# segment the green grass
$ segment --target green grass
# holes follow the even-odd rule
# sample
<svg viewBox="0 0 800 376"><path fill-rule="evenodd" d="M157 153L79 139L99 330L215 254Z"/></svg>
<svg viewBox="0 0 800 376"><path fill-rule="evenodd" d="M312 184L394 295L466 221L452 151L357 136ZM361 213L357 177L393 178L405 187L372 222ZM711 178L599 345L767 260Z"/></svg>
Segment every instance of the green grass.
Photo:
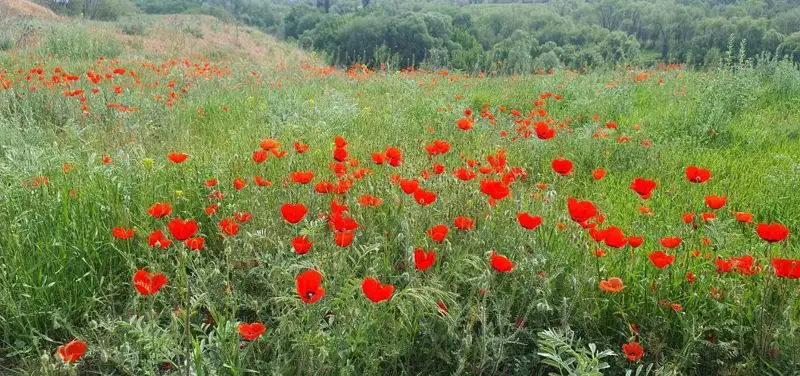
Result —
<svg viewBox="0 0 800 376"><path fill-rule="evenodd" d="M204 61L178 62L166 72L155 73L140 61L94 62L95 56L118 56L116 48L59 32L61 42L45 38L39 53L64 59L41 64L47 81L57 65L82 79L69 87L24 80L30 68L47 59L15 60L9 74L15 85L0 96L0 374L160 374L168 363L177 375L189 346L196 374L243 374L250 370L279 374L541 374L558 371L540 352L576 359L584 375L597 368L587 344L617 353L603 358L609 375L652 365L652 374L789 374L799 366L797 281L774 278L768 255L799 259L800 197L796 192L800 177L800 70L788 63L769 62L735 72L651 71L649 79L637 84L626 71L458 79L431 73L378 72L368 77L350 77L341 70L327 76L303 68L215 60L219 74L196 75ZM372 172L339 197L360 225L351 247L339 248L319 213L330 211L331 196L313 193L314 182L336 179L329 168L335 135L346 138L350 155ZM607 256L597 259L588 252L598 247L569 217L565 199L571 196L594 201L610 225L647 239L641 248L606 249ZM511 185L511 196L490 207L476 180L458 182L448 171L466 165L460 154L481 163L503 148L509 165L524 168L528 177ZM146 234L167 224L145 212L153 202L172 202L173 216L197 219L207 247L184 258L181 245L165 251L148 248ZM562 101L547 99L547 117L565 125L552 140L502 138L501 129L516 135L511 108L526 114L544 91L564 96ZM436 138L449 141L453 150L432 160L446 166L448 172L421 183L439 196L434 204L422 208L390 181L393 174L415 178L432 164L423 146ZM751 225L737 224L730 211L752 211L757 222L781 222L793 231L788 241L768 248ZM321 271L326 295L314 305L303 304L295 291L295 276L312 267ZM715 222L694 229L680 221L682 213L711 211L702 202L707 193L730 196ZM714 256L725 258L751 254L764 269L754 276L715 273ZM130 279L141 268L164 273L170 282L155 296L138 296ZM675 263L660 271L646 257L664 236L682 236ZM65 366L52 357L58 346L77 337L89 344L89 351L76 366ZM363 296L360 283L367 276L396 286L392 300L374 305ZM264 137L278 139L289 154L257 165L250 159ZM221 237L218 221L242 210L254 214L235 237ZM303 202L310 210L305 220L294 226L282 221L278 207L285 202ZM396 168L370 163L370 153L396 145L403 151L403 164ZM236 324L263 321L267 333L241 349ZM635 176L659 181L652 198L645 202L627 187ZM424 273L414 269L414 248L436 249L437 263ZM712 169L713 179L699 186L686 181L683 169L693 164ZM202 184L214 176L224 197L215 216L205 215L211 190ZM118 66L137 72L92 85L84 73L90 69L105 74ZM521 210L544 217L542 226L530 232L520 228L514 215ZM515 270L501 275L488 265L492 249L514 261ZM621 353L621 345L636 339L646 352L640 363L629 363ZM549 163L561 154L575 163L574 173L564 178L553 173ZM298 234L307 234L315 242L308 255L295 255L289 242ZM291 171L312 170L317 174L309 186L282 183ZM451 227L446 243L434 244L424 232L439 222ZM627 288L616 295L599 290L598 280L621 276ZM474 130L463 132L454 124L468 106L478 117ZM111 237L113 226L135 227L136 237L125 242ZM451 226L457 215L477 219L475 230L459 231ZM362 208L356 199L366 193L384 199L377 208ZM591 137L609 120L620 125L607 139ZM187 162L173 165L164 157L173 150L191 154ZM85 88L87 114L76 97L65 97L63 91ZM493 126L477 114L485 101L497 118ZM258 174L276 185L258 189L251 179ZM191 311L191 342L186 339L183 315ZM153 98L177 92L172 108ZM609 171L603 180L593 181L590 171L602 167ZM300 156L291 147L298 139L311 148ZM140 110L128 113L106 108L109 102ZM25 182L43 175L49 181L33 189ZM249 179L241 192L231 186L234 177ZM192 286L190 304L183 297L187 278ZM440 316L437 301L447 305L449 314ZM682 304L680 314L661 302ZM692 284L683 278L689 270L698 277ZM711 296L712 287L725 293L719 300ZM697 248L712 258L689 256ZM114 158L110 166L99 161L104 154ZM629 329L630 322L639 325L639 337ZM617 136L631 136L631 142L617 143ZM639 213L645 204L655 215ZM65 175L64 163L77 166Z"/></svg>

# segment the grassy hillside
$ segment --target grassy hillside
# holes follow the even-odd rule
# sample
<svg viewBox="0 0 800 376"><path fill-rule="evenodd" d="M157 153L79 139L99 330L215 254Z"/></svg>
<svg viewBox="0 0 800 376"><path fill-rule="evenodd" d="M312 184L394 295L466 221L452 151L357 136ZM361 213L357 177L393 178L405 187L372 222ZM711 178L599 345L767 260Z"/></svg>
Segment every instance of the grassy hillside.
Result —
<svg viewBox="0 0 800 376"><path fill-rule="evenodd" d="M734 375L789 374L799 367L797 268L776 259L798 259L800 152L800 72L796 65L779 61L729 62L717 71L697 72L676 65L578 73L561 70L539 75L501 76L440 71L374 71L361 67L342 70L318 66L303 54L254 31L206 19L170 18L170 27L149 16L112 23L19 20L19 33L27 33L0 61L0 374L178 375L188 362L196 374L519 374L624 374L627 369L653 374ZM74 339L88 346L75 363L64 362L56 349ZM776 239L756 230L758 223L785 225L791 235ZM689 165L710 169L711 179L700 184L686 179ZM298 277L318 270L323 291L298 285ZM196 221L199 230L185 243L176 218ZM567 204L569 197L591 201L599 212L585 214ZM636 178L656 181L651 196L630 189ZM165 274L165 285L142 283L140 270ZM303 204L308 212L295 222L286 204ZM444 240L429 233L436 224L449 228ZM620 277L625 288L613 293L608 280ZM394 288L375 292L367 277ZM241 323L264 323L266 330L260 333ZM710 195L727 197L721 207Z"/></svg>

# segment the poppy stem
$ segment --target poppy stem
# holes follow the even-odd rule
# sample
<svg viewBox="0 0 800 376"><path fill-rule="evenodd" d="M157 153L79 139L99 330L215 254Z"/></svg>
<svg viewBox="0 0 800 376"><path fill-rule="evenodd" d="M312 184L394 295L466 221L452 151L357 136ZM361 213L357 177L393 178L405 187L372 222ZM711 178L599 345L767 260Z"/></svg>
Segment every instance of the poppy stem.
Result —
<svg viewBox="0 0 800 376"><path fill-rule="evenodd" d="M191 340L190 315L190 284L187 267L187 253L185 247L181 246L180 253L180 267L185 288L184 295L184 300L182 309L185 321L185 327L184 325L186 339L185 346L185 363L186 361L185 376L191 376L191 371L190 361L191 353Z"/></svg>

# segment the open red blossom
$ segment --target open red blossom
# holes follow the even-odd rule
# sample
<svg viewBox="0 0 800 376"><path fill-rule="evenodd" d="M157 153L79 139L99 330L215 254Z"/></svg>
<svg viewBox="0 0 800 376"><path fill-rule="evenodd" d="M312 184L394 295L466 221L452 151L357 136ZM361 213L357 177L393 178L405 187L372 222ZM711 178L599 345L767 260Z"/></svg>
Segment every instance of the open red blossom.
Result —
<svg viewBox="0 0 800 376"><path fill-rule="evenodd" d="M628 240L622 231L622 230L615 226L611 226L607 228L606 227L605 232L604 241L607 246L615 248L619 248L623 247L627 244Z"/></svg>
<svg viewBox="0 0 800 376"><path fill-rule="evenodd" d="M490 264L496 271L504 273L509 272L514 269L514 265L507 256L501 255L494 251L493 250L490 259Z"/></svg>
<svg viewBox="0 0 800 376"><path fill-rule="evenodd" d="M399 167L402 163L402 156L403 158L402 152L399 148L395 147L390 147L385 150L386 157L390 165L394 167Z"/></svg>
<svg viewBox="0 0 800 376"><path fill-rule="evenodd" d="M708 207L712 209L719 209L723 207L726 203L727 201L727 196L725 196L709 195L705 197L705 202Z"/></svg>
<svg viewBox="0 0 800 376"><path fill-rule="evenodd" d="M148 237L148 246L152 248L153 247L158 247L161 249L166 249L171 245L172 241L168 239L166 239L161 229L157 229L150 233Z"/></svg>
<svg viewBox="0 0 800 376"><path fill-rule="evenodd" d="M772 265L776 276L782 278L796 279L800 279L800 260L791 259L773 258L772 261Z"/></svg>
<svg viewBox="0 0 800 376"><path fill-rule="evenodd" d="M150 273L143 269L139 269L133 276L133 282L134 286L139 293L146 296L156 294L168 281L164 274L160 273Z"/></svg>
<svg viewBox="0 0 800 376"><path fill-rule="evenodd" d="M602 168L597 168L599 169L594 169L592 172L592 176L594 180L601 180L606 174L606 170Z"/></svg>
<svg viewBox="0 0 800 376"><path fill-rule="evenodd" d="M572 174L573 164L570 160L566 159L554 159L551 164L553 170L560 175L564 176Z"/></svg>
<svg viewBox="0 0 800 376"><path fill-rule="evenodd" d="M437 155L446 153L450 151L451 146L447 141L437 140L433 140L432 143L425 146L426 150L431 157Z"/></svg>
<svg viewBox="0 0 800 376"><path fill-rule="evenodd" d="M252 323L240 323L238 326L238 331L242 338L248 341L256 340L265 332L266 328L262 323L258 322L254 322Z"/></svg>
<svg viewBox="0 0 800 376"><path fill-rule="evenodd" d="M753 220L753 216L751 213L747 212L739 212L733 211L733 213L737 221L743 223L751 223Z"/></svg>
<svg viewBox="0 0 800 376"><path fill-rule="evenodd" d="M390 299L394 291L394 286L390 284L381 284L377 279L371 278L365 278L362 282L362 290L366 297L374 303L378 303Z"/></svg>
<svg viewBox="0 0 800 376"><path fill-rule="evenodd" d="M681 244L682 240L680 237L665 237L660 239L660 242L663 247L668 248L673 248L677 247Z"/></svg>
<svg viewBox="0 0 800 376"><path fill-rule="evenodd" d="M268 151L275 149L278 149L280 146L280 142L277 141L273 139L264 139L260 142L260 146L263 150Z"/></svg>
<svg viewBox="0 0 800 376"><path fill-rule="evenodd" d="M657 268L662 269L667 266L674 262L675 256L673 255L669 255L664 252L659 250L649 253L648 257L650 260Z"/></svg>
<svg viewBox="0 0 800 376"><path fill-rule="evenodd" d="M414 191L414 197L416 202L422 206L426 206L436 201L437 196L436 193L428 191L422 188L418 188L418 189Z"/></svg>
<svg viewBox="0 0 800 376"><path fill-rule="evenodd" d="M58 355L64 363L75 363L80 358L84 355L88 347L88 345L84 342L76 339L66 344L64 344L58 347L57 352Z"/></svg>
<svg viewBox="0 0 800 376"><path fill-rule="evenodd" d="M290 180L295 183L306 184L310 182L314 177L314 171L297 171L290 174Z"/></svg>
<svg viewBox="0 0 800 376"><path fill-rule="evenodd" d="M172 152L168 154L167 153L167 158L172 162L178 164L176 163L181 163L187 160L189 156L189 155L185 153Z"/></svg>
<svg viewBox="0 0 800 376"><path fill-rule="evenodd" d="M401 179L403 178L399 179L399 184L401 188L402 191L406 194L412 194L416 192L418 190L419 186L419 182L415 179Z"/></svg>
<svg viewBox="0 0 800 376"><path fill-rule="evenodd" d="M222 232L227 235L232 236L237 234L239 230L239 226L233 218L224 218L219 222L219 227Z"/></svg>
<svg viewBox="0 0 800 376"><path fill-rule="evenodd" d="M460 230L469 230L473 228L474 228L475 222L474 220L468 217L463 216L459 216L454 219L454 227Z"/></svg>
<svg viewBox="0 0 800 376"><path fill-rule="evenodd" d="M725 273L734 271L746 276L752 275L757 273L761 270L760 266L755 265L755 259L750 255L746 255L739 257L731 257L726 260L719 257L714 261L717 267L716 272L719 273Z"/></svg>
<svg viewBox="0 0 800 376"><path fill-rule="evenodd" d="M477 177L477 174L473 171L469 169L465 168L457 168L452 171L454 176L460 180L465 181L469 181Z"/></svg>
<svg viewBox="0 0 800 376"><path fill-rule="evenodd" d="M215 187L218 183L218 179L212 178L213 179L206 180L204 184L207 187Z"/></svg>
<svg viewBox="0 0 800 376"><path fill-rule="evenodd" d="M644 356L644 351L641 345L637 342L631 342L622 345L622 349L625 354L627 360L633 362L640 360Z"/></svg>
<svg viewBox="0 0 800 376"><path fill-rule="evenodd" d="M310 304L315 303L325 295L325 290L321 287L322 277L321 273L316 270L311 269L303 272L296 277L296 286L297 292L303 302Z"/></svg>
<svg viewBox="0 0 800 376"><path fill-rule="evenodd" d="M156 202L148 209L148 213L152 216L157 219L162 218L171 214L172 212L172 206L168 203L162 203Z"/></svg>
<svg viewBox="0 0 800 376"><path fill-rule="evenodd" d="M532 230L535 229L542 224L542 218L539 216L533 216L525 212L517 213L517 220L521 227L528 230Z"/></svg>
<svg viewBox="0 0 800 376"><path fill-rule="evenodd" d="M351 245L354 237L354 231L334 231L334 240L336 245L340 247L347 247Z"/></svg>
<svg viewBox="0 0 800 376"><path fill-rule="evenodd" d="M435 242L440 243L444 241L449 231L449 229L446 225L440 224L432 227L427 232L430 238Z"/></svg>
<svg viewBox="0 0 800 376"><path fill-rule="evenodd" d="M580 201L574 198L570 197L567 199L568 209L569 213L572 220L578 223L584 223L589 219L594 217L598 215L598 211L596 207L592 202L587 200L583 201Z"/></svg>
<svg viewBox="0 0 800 376"><path fill-rule="evenodd" d="M556 133L556 128L551 128L544 122L535 122L534 129L538 138L543 140L550 139L554 137Z"/></svg>
<svg viewBox="0 0 800 376"><path fill-rule="evenodd" d="M414 259L415 265L420 271L424 271L434 264L436 259L436 252L432 250L430 251L426 251L423 249L415 249L414 254Z"/></svg>
<svg viewBox="0 0 800 376"><path fill-rule="evenodd" d="M252 157L253 161L258 164L262 163L268 159L269 153L268 151L264 150L257 150L253 152Z"/></svg>
<svg viewBox="0 0 800 376"><path fill-rule="evenodd" d="M237 190L241 190L242 189L246 186L247 182L245 179L241 178L235 178L233 181L234 188Z"/></svg>
<svg viewBox="0 0 800 376"><path fill-rule="evenodd" d="M380 198L367 194L360 196L358 199L359 204L366 207L376 207L382 204L383 200Z"/></svg>
<svg viewBox="0 0 800 376"><path fill-rule="evenodd" d="M634 248L637 248L643 244L644 238L643 236L629 236L627 240L629 245Z"/></svg>
<svg viewBox="0 0 800 376"><path fill-rule="evenodd" d="M789 229L786 227L778 223L771 224L759 223L757 226L756 231L760 238L768 242L777 242L785 240L789 235Z"/></svg>
<svg viewBox="0 0 800 376"><path fill-rule="evenodd" d="M711 178L711 172L707 169L702 168L695 166L690 166L686 168L685 173L688 180L693 183L701 183L705 182Z"/></svg>
<svg viewBox="0 0 800 376"><path fill-rule="evenodd" d="M309 211L302 203L296 203L294 204L290 203L286 203L281 206L281 213L284 219L291 224L295 224L301 221Z"/></svg>
<svg viewBox="0 0 800 376"><path fill-rule="evenodd" d="M308 253L314 243L306 236L302 235L303 236L298 236L293 239L291 243L294 250L298 255L302 255Z"/></svg>
<svg viewBox="0 0 800 376"><path fill-rule="evenodd" d="M457 120L456 124L459 129L466 131L471 130L473 126L473 120L469 118L461 118Z"/></svg>
<svg viewBox="0 0 800 376"><path fill-rule="evenodd" d="M168 224L168 228L173 237L179 241L183 241L193 236L198 230L198 226L195 220L184 220L180 218L173 218Z"/></svg>
<svg viewBox="0 0 800 376"><path fill-rule="evenodd" d="M335 146L338 148L343 148L347 146L349 144L348 143L343 137L339 136L335 136L334 138Z"/></svg>
<svg viewBox="0 0 800 376"><path fill-rule="evenodd" d="M128 229L121 227L114 227L112 230L112 235L116 238L122 240L126 240L132 238L134 235L134 229L132 228Z"/></svg>
<svg viewBox="0 0 800 376"><path fill-rule="evenodd" d="M252 219L252 214L248 212L234 212L234 216L236 220L240 223L245 223Z"/></svg>
<svg viewBox="0 0 800 376"><path fill-rule="evenodd" d="M653 190L657 187L657 183L654 181L642 178L636 177L631 183L630 188L638 194L643 199L648 199L651 195Z"/></svg>
<svg viewBox="0 0 800 376"><path fill-rule="evenodd" d="M302 154L309 150L309 145L307 144L303 144L299 142L294 142L294 149L297 153Z"/></svg>
<svg viewBox="0 0 800 376"><path fill-rule="evenodd" d="M205 238L201 237L197 237L193 238L189 238L184 241L186 246L191 250L199 250L203 248L204 244Z"/></svg>
<svg viewBox="0 0 800 376"><path fill-rule="evenodd" d="M693 213L685 213L682 215L682 219L684 223L689 224L693 223L694 221L695 214Z"/></svg>
<svg viewBox="0 0 800 376"><path fill-rule="evenodd" d="M386 160L386 156L385 153L381 152L373 152L371 155L372 162L378 165L382 165Z"/></svg>
<svg viewBox="0 0 800 376"><path fill-rule="evenodd" d="M480 182L480 191L485 194L496 200L500 200L504 198L509 195L510 191L509 186L501 181L497 181L489 179L485 179Z"/></svg>
<svg viewBox="0 0 800 376"><path fill-rule="evenodd" d="M342 162L346 160L348 156L348 151L344 148L338 148L338 147L334 149L333 155L333 159L339 162Z"/></svg>

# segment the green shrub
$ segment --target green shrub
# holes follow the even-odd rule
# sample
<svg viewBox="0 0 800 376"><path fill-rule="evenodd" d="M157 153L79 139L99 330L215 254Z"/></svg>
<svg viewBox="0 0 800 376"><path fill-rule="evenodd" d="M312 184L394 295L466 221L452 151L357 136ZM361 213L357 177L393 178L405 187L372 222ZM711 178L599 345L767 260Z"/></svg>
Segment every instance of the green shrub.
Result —
<svg viewBox="0 0 800 376"><path fill-rule="evenodd" d="M144 24L138 23L126 23L121 25L121 31L126 35L134 35L136 36L147 35L149 32Z"/></svg>

